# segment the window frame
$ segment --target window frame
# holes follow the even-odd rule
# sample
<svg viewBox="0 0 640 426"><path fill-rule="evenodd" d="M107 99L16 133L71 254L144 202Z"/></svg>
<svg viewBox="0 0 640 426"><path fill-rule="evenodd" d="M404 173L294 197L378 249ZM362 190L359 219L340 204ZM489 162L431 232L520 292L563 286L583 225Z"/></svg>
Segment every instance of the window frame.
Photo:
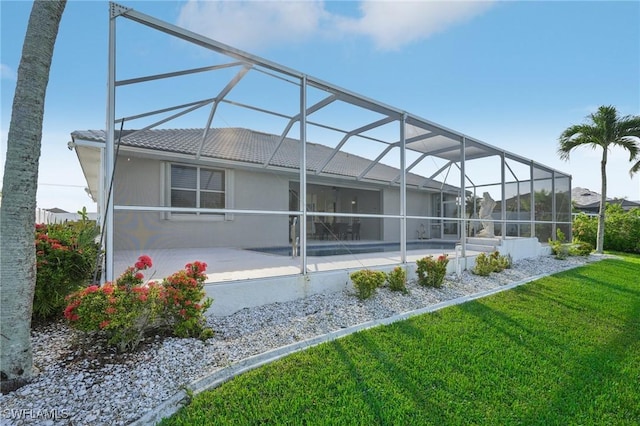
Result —
<svg viewBox="0 0 640 426"><path fill-rule="evenodd" d="M196 204L195 208L200 208L201 192L210 193L222 193L224 196L224 208L232 208L233 199L232 195L233 183L233 170L229 169L204 165L193 164L174 162L166 162L163 168L164 174L163 180L165 189L163 192L164 197L163 204L169 207L173 207L171 201L171 193L174 188L172 184L172 167L177 166L196 169L196 187L194 190L196 193ZM233 220L233 214L227 213L202 213L198 212L192 213L185 213L167 212L165 218L169 220L188 221L229 221ZM223 173L224 187L224 191L201 189L200 185L201 169ZM182 190L192 190L189 188L178 188Z"/></svg>

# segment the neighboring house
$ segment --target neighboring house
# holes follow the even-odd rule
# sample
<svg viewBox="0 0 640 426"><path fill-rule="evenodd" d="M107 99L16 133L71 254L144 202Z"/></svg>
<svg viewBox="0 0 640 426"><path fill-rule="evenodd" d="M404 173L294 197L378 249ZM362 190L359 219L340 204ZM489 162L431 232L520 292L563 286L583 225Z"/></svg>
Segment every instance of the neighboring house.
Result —
<svg viewBox="0 0 640 426"><path fill-rule="evenodd" d="M598 193L585 188L577 187L572 189L572 199L575 210L590 214L598 214L600 206L601 195ZM619 204L626 211L630 210L633 208L640 208L640 202L623 199L617 199L607 198L607 204Z"/></svg>
<svg viewBox="0 0 640 426"><path fill-rule="evenodd" d="M162 207L225 209L248 211L296 211L299 205L299 141L242 128L209 129L202 145L203 129L159 129L139 131L124 131L119 141L114 183L114 250L139 250L151 246L158 249L211 247L238 247L245 248L289 245L291 236L289 214L258 215L210 212L162 212ZM306 201L308 210L317 214L309 216L307 229L309 239L325 240L331 238L399 242L400 220L394 219L368 218L367 214L399 214L400 192L398 185L389 185L399 176L399 169L323 145L308 142L306 147L308 172ZM455 202L460 189L413 173L407 173L407 213L416 216L456 217ZM97 198L100 193L100 160L105 138L105 131L74 131L71 136L92 196ZM410 223L407 234L431 238L458 239L458 226L423 220ZM136 212L118 210L118 206L148 206L150 211ZM335 217L334 213L350 215Z"/></svg>

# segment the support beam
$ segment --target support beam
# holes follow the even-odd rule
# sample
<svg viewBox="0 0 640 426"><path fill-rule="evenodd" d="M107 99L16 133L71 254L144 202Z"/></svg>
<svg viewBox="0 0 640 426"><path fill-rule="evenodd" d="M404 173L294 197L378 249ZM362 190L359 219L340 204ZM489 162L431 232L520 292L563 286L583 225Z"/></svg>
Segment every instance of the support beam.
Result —
<svg viewBox="0 0 640 426"><path fill-rule="evenodd" d="M279 141L276 145L276 147L272 150L271 154L268 158L263 164L265 168L268 166L279 149L284 141L284 140L294 124L301 120L302 115L304 115L305 121L305 126L307 122L305 118L309 115L323 108L336 100L335 96L331 95L318 102L307 109L300 114L293 116L289 121L283 132L281 134Z"/></svg>
<svg viewBox="0 0 640 426"><path fill-rule="evenodd" d="M503 152L500 157L501 159L501 190L502 194L501 211L501 217L502 225L501 234L501 238L503 241L506 237L507 228L506 215L506 200L507 202L506 185L505 181L506 179L506 166L505 168L506 160Z"/></svg>
<svg viewBox="0 0 640 426"><path fill-rule="evenodd" d="M460 223L461 254L462 260L463 258L466 264L466 252L467 229L468 220L466 216L466 186L465 177L466 179L465 170L466 165L465 162L465 158L466 138L463 136L460 151L460 199L459 216L461 220ZM460 270L455 272L461 272Z"/></svg>
<svg viewBox="0 0 640 426"><path fill-rule="evenodd" d="M215 98L206 99L192 102L175 106L152 111L148 112L125 117L115 120L115 124L119 124L123 121L130 122L134 120L168 112L190 107L195 106L201 107L206 105L215 101Z"/></svg>
<svg viewBox="0 0 640 426"><path fill-rule="evenodd" d="M116 87L161 79L169 78L192 74L197 73L217 70L232 67L243 65L243 62L230 62L232 63L197 68L180 71L159 74L117 81L115 83Z"/></svg>
<svg viewBox="0 0 640 426"><path fill-rule="evenodd" d="M429 155L430 154L424 153L409 166L406 168L405 172L407 173L423 160L425 157ZM399 172L394 178L391 182L392 184L397 182L401 177L403 172Z"/></svg>
<svg viewBox="0 0 640 426"><path fill-rule="evenodd" d="M364 178L373 167L378 164L381 159L393 148L396 146L395 143L394 145L390 145L385 148L379 155L376 159L371 162L367 168L360 173L360 175L356 177L356 180L360 180Z"/></svg>
<svg viewBox="0 0 640 426"><path fill-rule="evenodd" d="M535 196L534 191L535 187L534 182L534 163L532 159L530 162L530 210L531 228L530 233L531 231L531 237L536 237L535 232Z"/></svg>
<svg viewBox="0 0 640 426"><path fill-rule="evenodd" d="M351 137L358 134L389 123L396 120L390 117L387 117L382 119L353 130L348 132L337 145L332 152L328 157L316 171L315 174L317 175L323 172L326 167L335 156L340 151L342 147L347 141Z"/></svg>
<svg viewBox="0 0 640 426"><path fill-rule="evenodd" d="M302 76L300 88L300 177L300 198L299 209L302 213L300 227L300 235L301 261L300 266L302 275L307 276L307 192L306 141L306 121L307 83L306 76Z"/></svg>
<svg viewBox="0 0 640 426"><path fill-rule="evenodd" d="M113 186L111 183L114 176L115 168L115 95L116 51L116 15L122 13L126 13L129 9L124 9L112 4L109 23L107 97L106 127L104 179L103 185L104 191L103 196L104 202L103 206L104 210L101 214L103 221L105 239L103 248L105 253L104 262L104 272L101 281L113 281L114 277L114 266L113 257L114 253L113 204Z"/></svg>
<svg viewBox="0 0 640 426"><path fill-rule="evenodd" d="M407 240L407 221L406 198L406 156L405 133L406 115L403 115L400 124L400 168L401 172L400 189L400 216L401 214L400 233L401 263L406 264L407 260L407 250L406 246Z"/></svg>
<svg viewBox="0 0 640 426"><path fill-rule="evenodd" d="M221 100L223 100L228 94L240 81L246 74L250 70L251 66L247 64L245 64L224 88L220 91L216 97L207 120L196 155L196 159L200 159L203 147L205 142L218 106Z"/></svg>

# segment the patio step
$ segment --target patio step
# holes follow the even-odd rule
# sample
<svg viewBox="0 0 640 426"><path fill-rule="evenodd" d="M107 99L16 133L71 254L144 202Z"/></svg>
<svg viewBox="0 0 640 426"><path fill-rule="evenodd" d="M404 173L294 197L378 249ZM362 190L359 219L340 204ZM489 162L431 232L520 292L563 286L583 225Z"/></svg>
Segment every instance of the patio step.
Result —
<svg viewBox="0 0 640 426"><path fill-rule="evenodd" d="M466 249L469 250L489 253L498 250L498 248L501 244L500 238L494 238L472 237L468 237L467 240Z"/></svg>

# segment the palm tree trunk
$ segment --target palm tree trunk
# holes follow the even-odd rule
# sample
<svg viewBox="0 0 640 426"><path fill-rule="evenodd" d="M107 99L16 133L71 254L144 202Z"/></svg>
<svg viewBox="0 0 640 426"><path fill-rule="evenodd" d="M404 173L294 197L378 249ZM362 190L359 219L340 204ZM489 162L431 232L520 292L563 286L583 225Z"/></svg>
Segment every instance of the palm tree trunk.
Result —
<svg viewBox="0 0 640 426"><path fill-rule="evenodd" d="M0 381L3 393L21 386L31 380L33 373L32 351L30 339L30 331L33 297L36 279L35 231L34 226L39 159L40 155L45 95L58 28L67 0L45 1L38 0L34 2L30 16L17 75L17 81L8 136L0 215L0 345L2 349L0 356Z"/></svg>
<svg viewBox="0 0 640 426"><path fill-rule="evenodd" d="M603 147L603 153L601 163L601 197L599 209L597 235L596 252L602 255L603 251L604 240L605 224L605 217L607 185L606 169L607 159L607 154L608 152L606 147Z"/></svg>

